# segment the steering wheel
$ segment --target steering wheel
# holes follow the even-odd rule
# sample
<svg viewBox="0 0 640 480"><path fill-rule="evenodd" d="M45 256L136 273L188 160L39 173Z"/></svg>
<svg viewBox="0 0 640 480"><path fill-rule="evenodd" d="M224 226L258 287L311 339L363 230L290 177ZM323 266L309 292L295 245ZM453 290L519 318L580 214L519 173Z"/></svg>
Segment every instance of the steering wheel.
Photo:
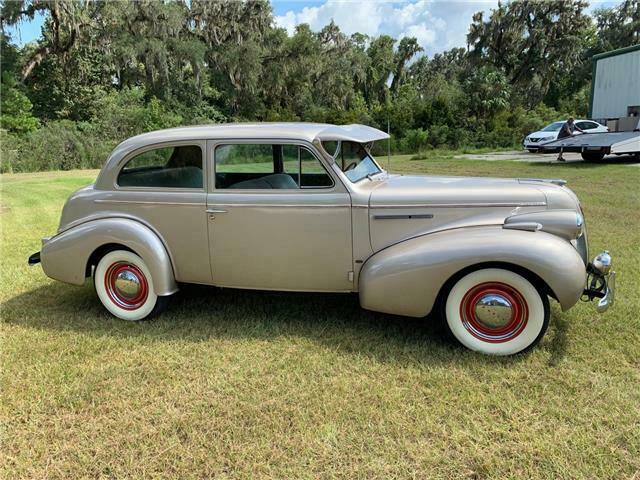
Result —
<svg viewBox="0 0 640 480"><path fill-rule="evenodd" d="M357 162L352 162L345 168L345 172L350 170L356 167L357 166Z"/></svg>

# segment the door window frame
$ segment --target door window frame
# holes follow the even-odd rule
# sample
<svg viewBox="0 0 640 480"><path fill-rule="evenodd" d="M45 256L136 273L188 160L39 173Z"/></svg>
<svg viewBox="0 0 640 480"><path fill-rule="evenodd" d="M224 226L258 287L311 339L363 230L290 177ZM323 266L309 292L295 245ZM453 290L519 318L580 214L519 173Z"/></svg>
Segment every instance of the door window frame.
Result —
<svg viewBox="0 0 640 480"><path fill-rule="evenodd" d="M208 178L210 187L207 191L210 193L220 193L237 194L241 193L260 194L297 194L303 191L312 191L318 193L348 193L349 191L345 186L340 178L336 176L332 169L327 166L323 157L317 150L313 144L305 141L290 139L268 139L260 138L232 139L221 139L209 140L207 143L207 163L210 165ZM241 189L217 188L216 181L216 161L215 154L217 147L228 145L240 145L242 144L293 145L305 148L318 162L332 181L332 186L302 187L298 181L298 188L293 189ZM300 175L301 158L299 154L298 163L298 175Z"/></svg>
<svg viewBox="0 0 640 480"><path fill-rule="evenodd" d="M207 144L206 140L181 140L179 141L172 141L149 144L134 150L130 152L122 158L114 168L116 172L113 178L113 186L114 190L123 191L142 191L165 192L208 192L208 180L206 156L206 150ZM152 150L175 147L180 146L196 146L200 148L202 159L202 170L203 184L201 188L181 187L166 187L144 186L119 186L118 179L122 171L129 161L137 156Z"/></svg>

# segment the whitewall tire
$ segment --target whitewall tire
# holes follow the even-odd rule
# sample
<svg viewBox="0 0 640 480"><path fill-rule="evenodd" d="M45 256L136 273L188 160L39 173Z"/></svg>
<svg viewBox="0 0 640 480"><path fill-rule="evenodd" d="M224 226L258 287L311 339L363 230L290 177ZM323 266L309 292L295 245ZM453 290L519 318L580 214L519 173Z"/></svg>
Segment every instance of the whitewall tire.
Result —
<svg viewBox="0 0 640 480"><path fill-rule="evenodd" d="M510 355L524 352L537 344L546 331L549 320L549 308L547 296L539 291L529 280L512 271L499 268L487 268L468 273L453 284L446 298L444 313L446 324L452 335L464 346L472 350L491 355Z"/></svg>
<svg viewBox="0 0 640 480"><path fill-rule="evenodd" d="M149 269L141 258L133 252L122 250L116 250L108 253L101 258L94 271L94 283L97 294L105 308L112 314L121 319L129 321L137 321L154 316L164 309L169 297L158 297L155 293L153 282Z"/></svg>

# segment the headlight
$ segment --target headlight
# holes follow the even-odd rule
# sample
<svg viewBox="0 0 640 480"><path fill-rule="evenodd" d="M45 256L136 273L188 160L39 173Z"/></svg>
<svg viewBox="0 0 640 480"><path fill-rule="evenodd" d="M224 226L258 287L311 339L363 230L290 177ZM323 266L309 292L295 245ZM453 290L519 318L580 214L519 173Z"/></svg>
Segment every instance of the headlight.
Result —
<svg viewBox="0 0 640 480"><path fill-rule="evenodd" d="M582 233L584 229L584 218L582 214L578 212L576 212L576 225L580 233Z"/></svg>
<svg viewBox="0 0 640 480"><path fill-rule="evenodd" d="M543 137L539 140L542 141L548 141L553 139L555 137L551 136L546 136L548 137Z"/></svg>
<svg viewBox="0 0 640 480"><path fill-rule="evenodd" d="M608 274L611 268L612 262L611 256L608 251L604 251L593 258L592 264L593 268L599 272L604 275Z"/></svg>

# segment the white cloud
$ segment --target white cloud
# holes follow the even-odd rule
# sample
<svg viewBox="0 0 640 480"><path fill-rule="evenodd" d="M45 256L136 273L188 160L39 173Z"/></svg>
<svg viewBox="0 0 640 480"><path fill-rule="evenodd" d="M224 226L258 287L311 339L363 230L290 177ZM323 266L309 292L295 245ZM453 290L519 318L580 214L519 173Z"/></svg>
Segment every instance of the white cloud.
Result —
<svg viewBox="0 0 640 480"><path fill-rule="evenodd" d="M445 1L435 0L400 1L334 0L327 0L316 6L307 6L298 11L289 10L285 14L275 17L277 25L286 29L292 35L297 24L308 23L315 32L319 30L333 20L343 32L349 35L358 32L373 36L387 34L397 39L414 36L429 56L454 47L466 47L466 37L472 16L476 12L482 10L487 11L497 5L497 0L460 1L456 0Z"/></svg>

